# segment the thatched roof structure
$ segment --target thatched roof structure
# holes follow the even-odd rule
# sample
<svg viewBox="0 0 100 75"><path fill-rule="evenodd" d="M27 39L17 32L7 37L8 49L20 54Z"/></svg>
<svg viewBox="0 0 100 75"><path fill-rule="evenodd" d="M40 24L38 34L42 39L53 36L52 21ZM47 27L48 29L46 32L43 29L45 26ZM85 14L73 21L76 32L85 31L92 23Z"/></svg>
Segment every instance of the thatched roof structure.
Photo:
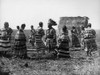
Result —
<svg viewBox="0 0 100 75"><path fill-rule="evenodd" d="M66 25L68 27L69 31L72 27L73 26L77 27L78 30L81 31L80 27L82 26L87 27L88 22L89 18L85 16L84 17L78 16L76 17L60 17L59 26L58 24L59 33L61 33L61 30L64 25Z"/></svg>

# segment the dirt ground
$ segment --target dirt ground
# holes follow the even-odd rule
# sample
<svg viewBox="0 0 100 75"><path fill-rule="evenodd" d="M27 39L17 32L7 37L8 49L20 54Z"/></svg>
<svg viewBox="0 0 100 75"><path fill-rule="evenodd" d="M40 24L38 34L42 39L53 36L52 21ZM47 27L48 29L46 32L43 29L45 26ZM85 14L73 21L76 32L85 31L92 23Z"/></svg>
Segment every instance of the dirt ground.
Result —
<svg viewBox="0 0 100 75"><path fill-rule="evenodd" d="M13 59L14 58L7 58L3 57L1 58L0 59L0 68L2 72L6 72L10 74L8 75L100 75L100 57L96 58L89 57L85 58L71 59L66 59L52 60L48 59L50 60L45 59L41 60L35 60L23 59L25 60L17 58Z"/></svg>
<svg viewBox="0 0 100 75"><path fill-rule="evenodd" d="M14 58L0 57L0 73L3 73L1 74L0 75L100 75L100 58L98 54L99 52L100 47L99 49L98 47L98 52L96 51L93 55L92 57L86 57L84 54L86 54L82 52L80 53L76 52L73 56L77 55L76 56L76 57L69 59L65 58L55 59L37 59L39 60L33 59L26 59ZM79 54L83 54L83 56L85 57L83 57ZM81 57L78 56L80 55Z"/></svg>

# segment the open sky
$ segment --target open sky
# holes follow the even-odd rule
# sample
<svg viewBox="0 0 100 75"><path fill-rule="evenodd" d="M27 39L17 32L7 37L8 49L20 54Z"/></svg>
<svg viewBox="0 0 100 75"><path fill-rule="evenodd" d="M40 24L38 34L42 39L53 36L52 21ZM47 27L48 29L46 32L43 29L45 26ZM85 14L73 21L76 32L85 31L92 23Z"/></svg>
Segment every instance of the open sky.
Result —
<svg viewBox="0 0 100 75"><path fill-rule="evenodd" d="M44 27L46 30L47 26L47 23L49 18L51 18L56 21L57 21L58 25L59 23L59 18L65 16L88 16L90 18L89 22L91 22L93 26L94 29L100 29L100 0L0 0L0 28L2 28L4 24L5 21L9 22L11 28L16 29L17 24L18 25L22 25L20 24L25 23L26 25L26 29L29 29L31 25L34 25L34 28L37 28L39 22L42 21L44 23ZM54 27L57 28L57 27L58 26Z"/></svg>

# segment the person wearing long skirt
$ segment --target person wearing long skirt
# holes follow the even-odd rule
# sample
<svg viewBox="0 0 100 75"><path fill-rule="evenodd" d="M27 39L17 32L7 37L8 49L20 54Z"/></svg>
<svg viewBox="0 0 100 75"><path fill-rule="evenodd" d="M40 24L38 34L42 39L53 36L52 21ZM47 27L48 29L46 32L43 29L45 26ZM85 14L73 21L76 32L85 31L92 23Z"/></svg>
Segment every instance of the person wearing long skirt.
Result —
<svg viewBox="0 0 100 75"><path fill-rule="evenodd" d="M72 47L80 47L80 43L78 37L78 33L75 26L73 26L71 31L72 35Z"/></svg>
<svg viewBox="0 0 100 75"><path fill-rule="evenodd" d="M59 38L58 40L59 44L58 49L58 56L61 57L70 57L70 53L67 51L69 51L70 43L69 45L70 41L68 34L68 31L66 26L65 25L62 29L63 33L62 34Z"/></svg>
<svg viewBox="0 0 100 75"><path fill-rule="evenodd" d="M4 55L5 51L11 49L11 44L8 38L6 29L4 28L0 30L0 55Z"/></svg>
<svg viewBox="0 0 100 75"><path fill-rule="evenodd" d="M24 30L25 26L25 24L23 24L22 23L21 28L18 26L17 27L18 30L15 36L15 41L14 45L15 55L18 57L22 57L26 58L27 56L27 52L26 41L26 37L23 30Z"/></svg>
<svg viewBox="0 0 100 75"><path fill-rule="evenodd" d="M35 39L35 45L37 50L39 51L40 50L44 53L46 52L44 51L46 47L45 46L43 39L43 38L45 34L43 27L43 22L39 22L39 26L36 32Z"/></svg>

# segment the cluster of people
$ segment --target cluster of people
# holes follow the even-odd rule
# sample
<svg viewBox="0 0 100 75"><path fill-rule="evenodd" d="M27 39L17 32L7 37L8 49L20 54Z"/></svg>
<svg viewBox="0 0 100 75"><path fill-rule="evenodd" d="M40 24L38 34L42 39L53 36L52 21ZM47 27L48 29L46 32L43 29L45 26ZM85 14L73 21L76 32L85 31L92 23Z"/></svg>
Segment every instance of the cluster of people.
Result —
<svg viewBox="0 0 100 75"><path fill-rule="evenodd" d="M39 26L37 30L35 30L33 25L31 25L31 27L29 41L33 47L35 47L37 49L41 49L45 48L49 51L48 52L54 51L56 48L60 54L60 52L62 53L66 51L69 51L69 48L72 47L82 47L86 52L87 50L87 55L89 56L93 55L90 53L94 50L97 50L97 46L95 41L96 37L96 33L94 29L91 29L91 24L89 23L86 28L83 25L81 28L81 42L79 41L78 34L77 30L75 26L73 26L71 32L72 36L70 40L69 35L67 27L65 26L62 27L62 33L58 38L56 32L56 30L52 27L57 25L57 24L54 20L50 19L49 19L48 24L48 28L45 33L45 30L43 28L43 22L39 22ZM18 57L25 57L26 59L27 55L27 48L26 41L27 43L26 37L24 31L26 25L24 24L20 25L22 26L17 26L17 31L14 38L14 48L13 46L15 54ZM8 40L10 44L11 42L11 35L13 31L9 26L9 24L10 23L6 22L4 24L4 29L0 31L0 47L4 47L4 45L6 48L7 44L7 42ZM5 45L3 44L5 43Z"/></svg>

